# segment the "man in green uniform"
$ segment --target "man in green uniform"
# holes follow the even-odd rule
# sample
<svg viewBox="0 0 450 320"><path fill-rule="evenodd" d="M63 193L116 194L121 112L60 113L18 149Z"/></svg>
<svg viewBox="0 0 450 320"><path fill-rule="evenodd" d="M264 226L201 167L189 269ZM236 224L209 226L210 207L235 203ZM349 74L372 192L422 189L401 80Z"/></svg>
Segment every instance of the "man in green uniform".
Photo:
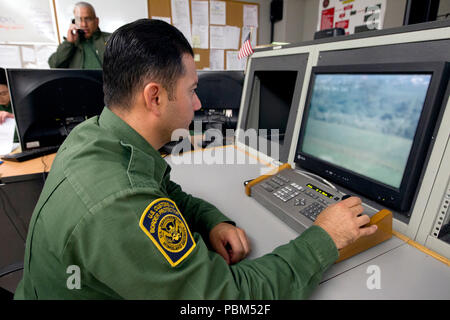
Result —
<svg viewBox="0 0 450 320"><path fill-rule="evenodd" d="M244 259L250 248L245 232L237 227L213 205L183 192L180 186L170 180L170 168L156 151L170 140L172 131L179 128L188 128L194 114L201 106L195 91L198 79L192 49L186 39L177 29L162 21L143 19L119 28L108 41L103 69L106 106L100 116L87 120L72 131L59 150L31 220L27 238L23 278L16 291L15 299L305 299L318 284L324 271L338 258L338 250L362 236L374 233L377 227L359 228L369 222L368 216L358 216L363 210L360 199L352 197L327 208L318 217L315 224L289 243L275 249L272 253L253 260Z"/></svg>
<svg viewBox="0 0 450 320"><path fill-rule="evenodd" d="M0 68L0 125L8 118L14 118L11 105L9 92L7 84L6 75L4 68Z"/></svg>
<svg viewBox="0 0 450 320"><path fill-rule="evenodd" d="M110 36L110 33L101 32L99 26L99 20L92 5L85 2L78 2L74 8L75 23L71 25L64 40L58 47L56 52L49 57L48 63L51 68L93 69L102 69L103 57L106 43Z"/></svg>

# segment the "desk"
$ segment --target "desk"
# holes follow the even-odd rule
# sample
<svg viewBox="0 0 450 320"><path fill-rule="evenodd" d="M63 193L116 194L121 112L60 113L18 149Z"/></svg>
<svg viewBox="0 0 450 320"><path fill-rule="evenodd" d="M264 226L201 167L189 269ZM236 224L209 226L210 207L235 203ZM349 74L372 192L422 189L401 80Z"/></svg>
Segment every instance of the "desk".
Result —
<svg viewBox="0 0 450 320"><path fill-rule="evenodd" d="M0 178L22 175L31 174L36 173L49 172L54 159L56 155L56 153L22 162L4 161L0 166Z"/></svg>
<svg viewBox="0 0 450 320"><path fill-rule="evenodd" d="M402 240L394 236L392 238L366 251L332 266L325 274L321 283L310 299L450 299L450 267L407 244ZM245 230L252 244L252 252L248 258L253 259L270 252L278 246L286 243L299 235L253 199L245 195L243 182L258 177L268 166L261 163L251 163L237 164L238 153L243 152L232 146L223 147L225 155L223 163L211 163L214 154L207 150L188 153L179 157L169 156L165 158L172 168L171 179L182 186L183 190L212 203ZM381 289L369 290L366 283L371 274L366 273L370 265L379 266L381 278ZM201 158L210 161L201 163ZM198 182L207 180L207 185Z"/></svg>
<svg viewBox="0 0 450 320"><path fill-rule="evenodd" d="M211 202L245 230L252 244L252 252L247 259L254 259L272 251L277 247L295 238L299 235L253 199L245 195L243 182L255 178L267 171L268 165L258 161L233 146L228 146L223 148L190 152L178 157L169 156L164 159L172 166L172 180L180 184L184 191ZM313 293L310 299L450 299L450 267L407 244L396 236L379 245L332 266L325 274L318 288ZM41 172L45 169L41 159L34 159L23 163L6 162L0 166L0 173L7 175ZM381 278L381 289L368 290L366 283L370 275L366 272L370 266L379 266ZM43 159L48 171L55 155L47 155ZM15 285L21 277L21 272L11 280ZM214 163L214 159L220 159L220 152L222 157L222 163ZM13 291L15 287L5 286L0 281L0 285ZM208 185L199 183L199 181L207 181ZM245 157L239 158L243 153Z"/></svg>
<svg viewBox="0 0 450 320"><path fill-rule="evenodd" d="M0 166L0 209L0 251L0 275L8 271L7 275L0 277L0 287L4 288L12 292L14 292L17 285L22 276L22 270L9 273L13 266L17 266L22 263L28 226L31 216L44 184L45 172L49 171L54 158L56 154L43 156L43 157L21 162L4 161Z"/></svg>

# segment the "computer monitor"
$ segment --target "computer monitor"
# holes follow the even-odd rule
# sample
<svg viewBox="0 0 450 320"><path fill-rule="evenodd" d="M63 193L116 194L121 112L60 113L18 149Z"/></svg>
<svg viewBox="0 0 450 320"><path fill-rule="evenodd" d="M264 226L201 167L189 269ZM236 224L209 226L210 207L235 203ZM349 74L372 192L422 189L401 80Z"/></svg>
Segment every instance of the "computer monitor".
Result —
<svg viewBox="0 0 450 320"><path fill-rule="evenodd" d="M210 126L220 125L224 129L236 129L241 99L244 77L243 71L198 71L198 83L196 93L202 105L201 109L195 112L194 121L202 121L204 131ZM191 129L195 128L191 123Z"/></svg>
<svg viewBox="0 0 450 320"><path fill-rule="evenodd" d="M12 108L14 113L22 151L41 147L54 146L59 146L75 126L90 117L100 114L104 106L101 70L80 70L58 69L43 70L23 69L7 69L7 75L11 98Z"/></svg>
<svg viewBox="0 0 450 320"><path fill-rule="evenodd" d="M296 125L303 85L308 64L309 53L295 53L293 54L283 54L271 56L252 56L249 63L244 84L239 124L239 129L236 134L236 141L237 145L247 149L250 153L267 156L274 160L284 162L289 161L291 147Z"/></svg>
<svg viewBox="0 0 450 320"><path fill-rule="evenodd" d="M404 214L409 210L417 187L441 107L443 95L448 82L448 64L444 62L426 62L424 63L402 63L359 65L321 66L313 68L294 161L299 167L304 168L385 206Z"/></svg>
<svg viewBox="0 0 450 320"><path fill-rule="evenodd" d="M267 133L266 139L271 140L273 133L273 129L278 130L278 140L280 144L283 144L286 131L294 93L298 72L293 70L287 71L255 71L254 77L256 78L255 85L259 87L252 92L259 97L252 97L259 101L258 129L265 129Z"/></svg>

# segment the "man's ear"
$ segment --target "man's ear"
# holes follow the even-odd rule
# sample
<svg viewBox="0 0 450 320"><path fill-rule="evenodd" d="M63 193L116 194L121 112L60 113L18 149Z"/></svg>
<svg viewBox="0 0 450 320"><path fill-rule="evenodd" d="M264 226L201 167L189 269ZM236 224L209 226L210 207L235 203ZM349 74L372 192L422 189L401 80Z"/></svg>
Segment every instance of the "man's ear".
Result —
<svg viewBox="0 0 450 320"><path fill-rule="evenodd" d="M161 114L161 111L165 103L167 96L162 86L159 83L151 82L145 86L143 91L146 109L158 116Z"/></svg>

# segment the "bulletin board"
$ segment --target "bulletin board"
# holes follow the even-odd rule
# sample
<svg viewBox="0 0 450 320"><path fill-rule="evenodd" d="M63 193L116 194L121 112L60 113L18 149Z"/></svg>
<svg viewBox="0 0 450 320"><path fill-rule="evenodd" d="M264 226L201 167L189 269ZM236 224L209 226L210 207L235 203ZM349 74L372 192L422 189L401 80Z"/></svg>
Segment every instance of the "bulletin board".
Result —
<svg viewBox="0 0 450 320"><path fill-rule="evenodd" d="M217 70L242 70L245 68L246 58L237 61L237 55L244 39L251 30L251 38L253 47L257 45L258 38L259 10L259 4L248 2L226 1L196 0L185 0L189 4L189 8L185 8L183 0L148 0L148 14L149 18L158 18L166 21L174 25L182 31L193 47L195 56L194 59L198 70L206 69ZM208 25L204 26L196 26L195 20L199 21L203 17L199 17L199 7L208 8ZM223 20L213 18L212 13L220 12L222 6L225 10L225 16ZM200 36L196 36L196 30L202 30L203 35L206 27L208 35L206 42ZM182 20L187 18L182 16L183 12L187 12L189 10L189 23ZM185 27L185 31L179 28L180 25ZM222 39L228 43L221 44Z"/></svg>

